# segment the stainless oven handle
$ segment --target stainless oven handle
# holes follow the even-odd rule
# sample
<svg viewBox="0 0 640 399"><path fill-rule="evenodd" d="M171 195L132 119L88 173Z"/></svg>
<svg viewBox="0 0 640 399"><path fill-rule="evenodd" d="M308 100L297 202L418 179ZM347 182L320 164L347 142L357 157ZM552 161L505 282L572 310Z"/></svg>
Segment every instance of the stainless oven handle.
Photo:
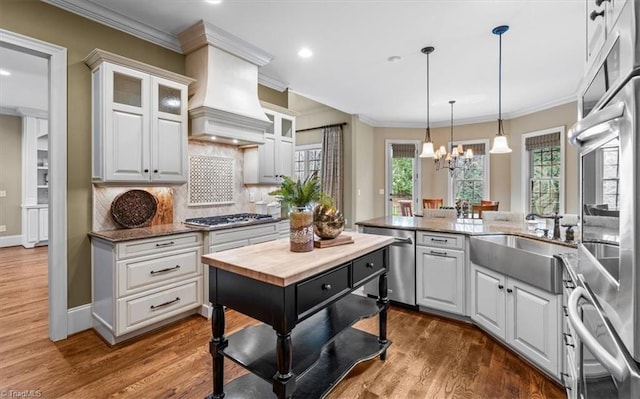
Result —
<svg viewBox="0 0 640 399"><path fill-rule="evenodd" d="M568 133L569 140L575 145L579 146L584 142L589 141L609 130L605 128L595 129L598 126L612 122L624 115L625 106L623 102L618 102L602 109L591 113L584 118L573 125L570 129Z"/></svg>
<svg viewBox="0 0 640 399"><path fill-rule="evenodd" d="M623 381L627 376L629 371L624 363L618 360L614 357L604 348L600 344L589 332L580 319L578 312L578 300L582 297L588 298L586 290L582 287L576 287L569 296L568 303L568 307L569 321L582 342L609 372L615 377L617 381Z"/></svg>

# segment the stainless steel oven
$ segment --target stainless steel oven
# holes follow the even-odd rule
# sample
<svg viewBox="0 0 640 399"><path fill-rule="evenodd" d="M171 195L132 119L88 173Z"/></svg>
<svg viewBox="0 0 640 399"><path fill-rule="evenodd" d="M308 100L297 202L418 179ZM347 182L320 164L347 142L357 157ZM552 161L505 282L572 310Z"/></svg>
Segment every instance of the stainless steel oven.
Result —
<svg viewBox="0 0 640 399"><path fill-rule="evenodd" d="M640 0L628 0L625 5L615 26L600 56L600 62L594 65L587 74L578 107L580 120L569 131L570 141L580 150L581 243L578 249L577 275L585 281L593 295L601 305L602 313L635 362L640 362L640 263L638 259L640 248L640 214L637 203L640 196L640 167L638 155L640 151L640 75L639 26Z"/></svg>

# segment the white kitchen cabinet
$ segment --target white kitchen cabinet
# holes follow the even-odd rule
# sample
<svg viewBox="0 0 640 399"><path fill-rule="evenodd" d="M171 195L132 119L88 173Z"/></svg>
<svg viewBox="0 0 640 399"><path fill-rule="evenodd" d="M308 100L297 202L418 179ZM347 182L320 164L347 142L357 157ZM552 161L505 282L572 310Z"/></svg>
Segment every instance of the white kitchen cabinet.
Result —
<svg viewBox="0 0 640 399"><path fill-rule="evenodd" d="M418 305L450 313L462 315L465 309L464 303L465 299L464 291L465 287L465 267L464 236L437 234L422 232L418 232L416 238L416 301ZM430 244L426 246L420 244Z"/></svg>
<svg viewBox="0 0 640 399"><path fill-rule="evenodd" d="M560 379L560 325L559 321L561 304L560 295L553 294L474 264L471 264L471 304L472 308L471 317L476 323L499 338L503 340L511 347L554 376Z"/></svg>
<svg viewBox="0 0 640 399"><path fill-rule="evenodd" d="M595 58L601 51L606 40L611 36L615 34L613 30L614 25L619 17L621 11L627 0L586 0L586 20L587 40L586 47L587 69L592 65Z"/></svg>
<svg viewBox="0 0 640 399"><path fill-rule="evenodd" d="M187 101L188 85L193 79L95 49L84 61L92 68L92 158L92 178L95 183L181 184L186 182L188 175L187 152Z"/></svg>
<svg viewBox="0 0 640 399"><path fill-rule="evenodd" d="M201 307L205 296L202 267L200 260L202 253L202 233L194 232L115 243L92 236L92 312L94 329L110 344L115 344L193 313L206 311Z"/></svg>
<svg viewBox="0 0 640 399"><path fill-rule="evenodd" d="M258 146L244 148L244 184L280 184L282 175L292 177L294 169L293 160L295 148L295 117L279 112L267 109L264 109L265 114L273 123L265 132L265 143Z"/></svg>

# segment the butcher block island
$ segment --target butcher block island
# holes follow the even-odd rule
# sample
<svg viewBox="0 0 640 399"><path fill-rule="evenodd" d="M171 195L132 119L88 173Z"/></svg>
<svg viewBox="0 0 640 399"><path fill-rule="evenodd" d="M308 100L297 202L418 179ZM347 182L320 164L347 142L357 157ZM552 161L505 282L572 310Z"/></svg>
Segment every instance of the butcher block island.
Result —
<svg viewBox="0 0 640 399"><path fill-rule="evenodd" d="M296 253L289 251L289 239L284 239L202 256L202 262L209 266L209 299L213 306L210 350L213 360L213 393L207 398L322 398L358 363L380 356L383 361L386 357L386 351L391 343L386 336L387 311L388 307L387 284L388 246L394 242L393 238L359 233L349 233L353 239L353 244L317 249L310 252ZM226 337L224 307L229 307L262 322L262 324L246 328ZM223 386L224 357L230 358L251 372ZM377 316L379 320L379 334L376 336L351 327L360 319ZM351 293L374 278L378 278L380 297L373 299Z"/></svg>

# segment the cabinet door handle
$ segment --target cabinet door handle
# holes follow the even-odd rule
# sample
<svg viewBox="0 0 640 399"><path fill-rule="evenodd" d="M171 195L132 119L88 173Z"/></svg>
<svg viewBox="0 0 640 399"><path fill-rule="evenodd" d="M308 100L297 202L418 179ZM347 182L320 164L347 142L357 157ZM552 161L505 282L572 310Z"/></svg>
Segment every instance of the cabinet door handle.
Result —
<svg viewBox="0 0 640 399"><path fill-rule="evenodd" d="M448 239L443 239L431 238L431 241L434 242L443 243L447 243L448 241Z"/></svg>
<svg viewBox="0 0 640 399"><path fill-rule="evenodd" d="M605 1L609 2L612 0L595 0L595 3L597 7L600 7Z"/></svg>
<svg viewBox="0 0 640 399"><path fill-rule="evenodd" d="M152 305L151 304L150 309L153 310L170 305L179 301L180 301L180 297L176 297L176 299L170 301L157 305Z"/></svg>
<svg viewBox="0 0 640 399"><path fill-rule="evenodd" d="M151 270L150 273L152 275L156 275L162 273L179 270L181 266L180 265L176 265L176 266L159 270L155 271L156 270Z"/></svg>
<svg viewBox="0 0 640 399"><path fill-rule="evenodd" d="M374 266L374 262L367 262L366 265L367 268L373 268Z"/></svg>
<svg viewBox="0 0 640 399"><path fill-rule="evenodd" d="M566 384L565 379L570 377L570 375L566 373L560 373L562 381L564 388L568 390L572 390L572 388Z"/></svg>
<svg viewBox="0 0 640 399"><path fill-rule="evenodd" d="M166 243L162 243L156 244L156 247L163 247L170 246L176 244L172 241Z"/></svg>
<svg viewBox="0 0 640 399"><path fill-rule="evenodd" d="M331 284L330 284L326 283L328 284L323 284L321 288L323 289L321 290L328 291L332 289L332 288Z"/></svg>
<svg viewBox="0 0 640 399"><path fill-rule="evenodd" d="M156 173L158 173L158 169L154 169L153 172L154 173L158 174Z"/></svg>
<svg viewBox="0 0 640 399"><path fill-rule="evenodd" d="M143 171L144 173L148 173L149 171L149 169L144 169Z"/></svg>
<svg viewBox="0 0 640 399"><path fill-rule="evenodd" d="M498 286L499 291L500 290L504 289L504 285L500 284Z"/></svg>
<svg viewBox="0 0 640 399"><path fill-rule="evenodd" d="M512 293L514 291L510 288L506 288L508 289L506 290L508 293Z"/></svg>
<svg viewBox="0 0 640 399"><path fill-rule="evenodd" d="M589 18L593 21L594 21L599 17L604 17L604 10L598 12L595 10L593 10L590 14Z"/></svg>
<svg viewBox="0 0 640 399"><path fill-rule="evenodd" d="M447 252L433 251L432 249L430 252L431 255L443 257L447 257Z"/></svg>
<svg viewBox="0 0 640 399"><path fill-rule="evenodd" d="M563 311L565 315L565 317L568 317L568 307L563 305L563 307L562 305Z"/></svg>
<svg viewBox="0 0 640 399"><path fill-rule="evenodd" d="M565 288L570 289L574 289L575 287L575 285L573 281L571 280L563 280L563 281Z"/></svg>
<svg viewBox="0 0 640 399"><path fill-rule="evenodd" d="M563 333L563 340L566 346L575 347L575 345L571 343L569 343L568 339L573 337L571 335L567 333Z"/></svg>

